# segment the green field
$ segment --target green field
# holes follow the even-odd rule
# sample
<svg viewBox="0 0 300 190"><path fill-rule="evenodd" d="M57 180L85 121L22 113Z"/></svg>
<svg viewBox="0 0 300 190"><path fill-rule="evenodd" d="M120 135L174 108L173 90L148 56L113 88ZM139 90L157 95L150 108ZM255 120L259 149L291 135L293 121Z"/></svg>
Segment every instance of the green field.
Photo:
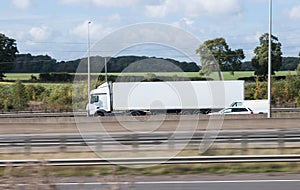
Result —
<svg viewBox="0 0 300 190"><path fill-rule="evenodd" d="M5 74L6 78L5 76L4 80L10 80L8 81L15 80L22 80L20 81L30 80L32 75L38 78L39 74L40 73L7 73Z"/></svg>
<svg viewBox="0 0 300 190"><path fill-rule="evenodd" d="M157 76L171 76L188 77L200 77L199 73L197 72L167 72L169 73L164 72L152 73L156 75ZM251 72L242 71L238 72L234 72L236 73L233 75L230 74L230 72L222 72L222 74L225 80L229 80L236 79L240 77L245 77L254 76L254 72L250 71ZM122 75L123 76L144 76L150 73L108 73L108 75L118 76ZM215 79L219 78L217 73L213 73L207 77Z"/></svg>
<svg viewBox="0 0 300 190"><path fill-rule="evenodd" d="M5 80L12 81L19 80L23 81L30 80L32 75L38 78L39 74L37 73L7 73L5 79ZM222 72L222 73L224 80L235 80L241 77L249 77L254 76L254 72L252 71L237 71L239 72L234 72L234 76L229 72ZM152 73L158 76L169 76L190 77L200 77L199 73L197 72L170 72L168 73L164 72L160 72L158 73ZM108 75L118 76L122 75L123 76L144 76L148 74L149 73L108 73ZM276 76L285 76L289 74L295 75L297 71L278 71L280 72L276 72ZM218 79L218 75L217 73L213 73L207 77L210 77L208 78ZM97 74L93 73L92 75L96 76ZM82 73L83 75L86 73Z"/></svg>

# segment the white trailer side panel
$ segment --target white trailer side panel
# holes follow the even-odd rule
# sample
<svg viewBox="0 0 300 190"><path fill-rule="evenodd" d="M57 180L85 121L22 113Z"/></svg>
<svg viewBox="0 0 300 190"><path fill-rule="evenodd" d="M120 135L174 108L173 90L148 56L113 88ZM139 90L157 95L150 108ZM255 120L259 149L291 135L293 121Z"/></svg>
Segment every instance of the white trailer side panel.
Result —
<svg viewBox="0 0 300 190"><path fill-rule="evenodd" d="M244 99L244 81L182 81L178 82L144 82L122 83L113 83L113 104L114 110L150 110L155 109L159 110L172 109L205 109L224 108L232 102L236 100Z"/></svg>

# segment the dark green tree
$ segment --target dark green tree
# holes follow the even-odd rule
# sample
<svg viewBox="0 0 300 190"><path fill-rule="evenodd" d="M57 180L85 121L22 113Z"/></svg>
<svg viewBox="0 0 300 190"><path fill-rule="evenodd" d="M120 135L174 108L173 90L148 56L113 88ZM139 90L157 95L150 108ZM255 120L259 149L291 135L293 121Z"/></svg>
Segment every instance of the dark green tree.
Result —
<svg viewBox="0 0 300 190"><path fill-rule="evenodd" d="M4 73L11 69L13 64L13 62L16 56L16 53L18 53L17 47L14 39L12 39L8 37L1 33L0 34L0 80L3 80L4 76L5 77Z"/></svg>
<svg viewBox="0 0 300 190"><path fill-rule="evenodd" d="M266 33L259 38L260 44L260 45L256 47L254 51L255 55L251 60L253 68L255 69L255 75L260 76L267 76L268 72L268 50L269 44L268 46L269 40L269 35L270 34ZM271 58L272 62L271 73L274 74L274 71L278 71L281 68L282 64L282 59L281 44L278 39L277 37L272 35L271 38L272 42L271 43L271 52L272 50Z"/></svg>
<svg viewBox="0 0 300 190"><path fill-rule="evenodd" d="M201 74L208 75L212 72L218 71L219 78L220 80L222 79L221 70L225 71L229 71L233 72L239 70L241 66L242 61L245 57L242 49L232 50L231 49L226 42L224 38L214 38L216 39L206 41L202 44L200 46L196 51L196 53L200 54L200 59L202 66L201 64L202 67L200 71Z"/></svg>

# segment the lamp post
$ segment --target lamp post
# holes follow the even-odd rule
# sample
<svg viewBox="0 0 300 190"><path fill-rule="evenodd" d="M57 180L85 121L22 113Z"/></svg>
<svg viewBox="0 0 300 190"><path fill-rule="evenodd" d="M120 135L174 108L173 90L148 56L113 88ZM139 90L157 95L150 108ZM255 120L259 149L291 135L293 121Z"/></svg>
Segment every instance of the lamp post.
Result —
<svg viewBox="0 0 300 190"><path fill-rule="evenodd" d="M108 82L107 69L107 61L106 57L104 57L105 71L105 82Z"/></svg>
<svg viewBox="0 0 300 190"><path fill-rule="evenodd" d="M272 69L272 61L271 57L272 53L272 47L271 49L272 41L271 43L272 37L272 0L269 0L269 30L268 52L268 106L269 104L268 113L268 118L271 118L272 116L271 110L272 106L271 103L272 95L271 91L272 91L271 81Z"/></svg>
<svg viewBox="0 0 300 190"><path fill-rule="evenodd" d="M88 22L88 51L87 66L87 70L88 74L87 79L88 77L88 103L90 103L90 26L91 22L89 20ZM88 108L89 109L89 105ZM88 111L89 114L89 110Z"/></svg>

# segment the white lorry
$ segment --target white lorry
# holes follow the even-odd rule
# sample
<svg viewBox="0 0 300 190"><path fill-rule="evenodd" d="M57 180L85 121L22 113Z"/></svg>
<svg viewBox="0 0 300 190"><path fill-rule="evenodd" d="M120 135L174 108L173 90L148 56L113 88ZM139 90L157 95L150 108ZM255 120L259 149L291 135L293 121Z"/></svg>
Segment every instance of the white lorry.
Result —
<svg viewBox="0 0 300 190"><path fill-rule="evenodd" d="M214 111L222 109L234 101L244 99L244 81L185 81L165 82L127 82L105 83L90 92L90 101L86 107L87 113L89 116L98 115L102 116L111 114L115 112L128 113L132 115L144 115L148 113L153 114L162 112L167 113L179 113L183 114L190 113L201 113L205 114Z"/></svg>
<svg viewBox="0 0 300 190"><path fill-rule="evenodd" d="M253 112L255 114L263 114L268 113L269 109L269 107L268 100L264 99L260 99L262 100L249 100L235 101L230 104L230 107L241 107L250 108Z"/></svg>

